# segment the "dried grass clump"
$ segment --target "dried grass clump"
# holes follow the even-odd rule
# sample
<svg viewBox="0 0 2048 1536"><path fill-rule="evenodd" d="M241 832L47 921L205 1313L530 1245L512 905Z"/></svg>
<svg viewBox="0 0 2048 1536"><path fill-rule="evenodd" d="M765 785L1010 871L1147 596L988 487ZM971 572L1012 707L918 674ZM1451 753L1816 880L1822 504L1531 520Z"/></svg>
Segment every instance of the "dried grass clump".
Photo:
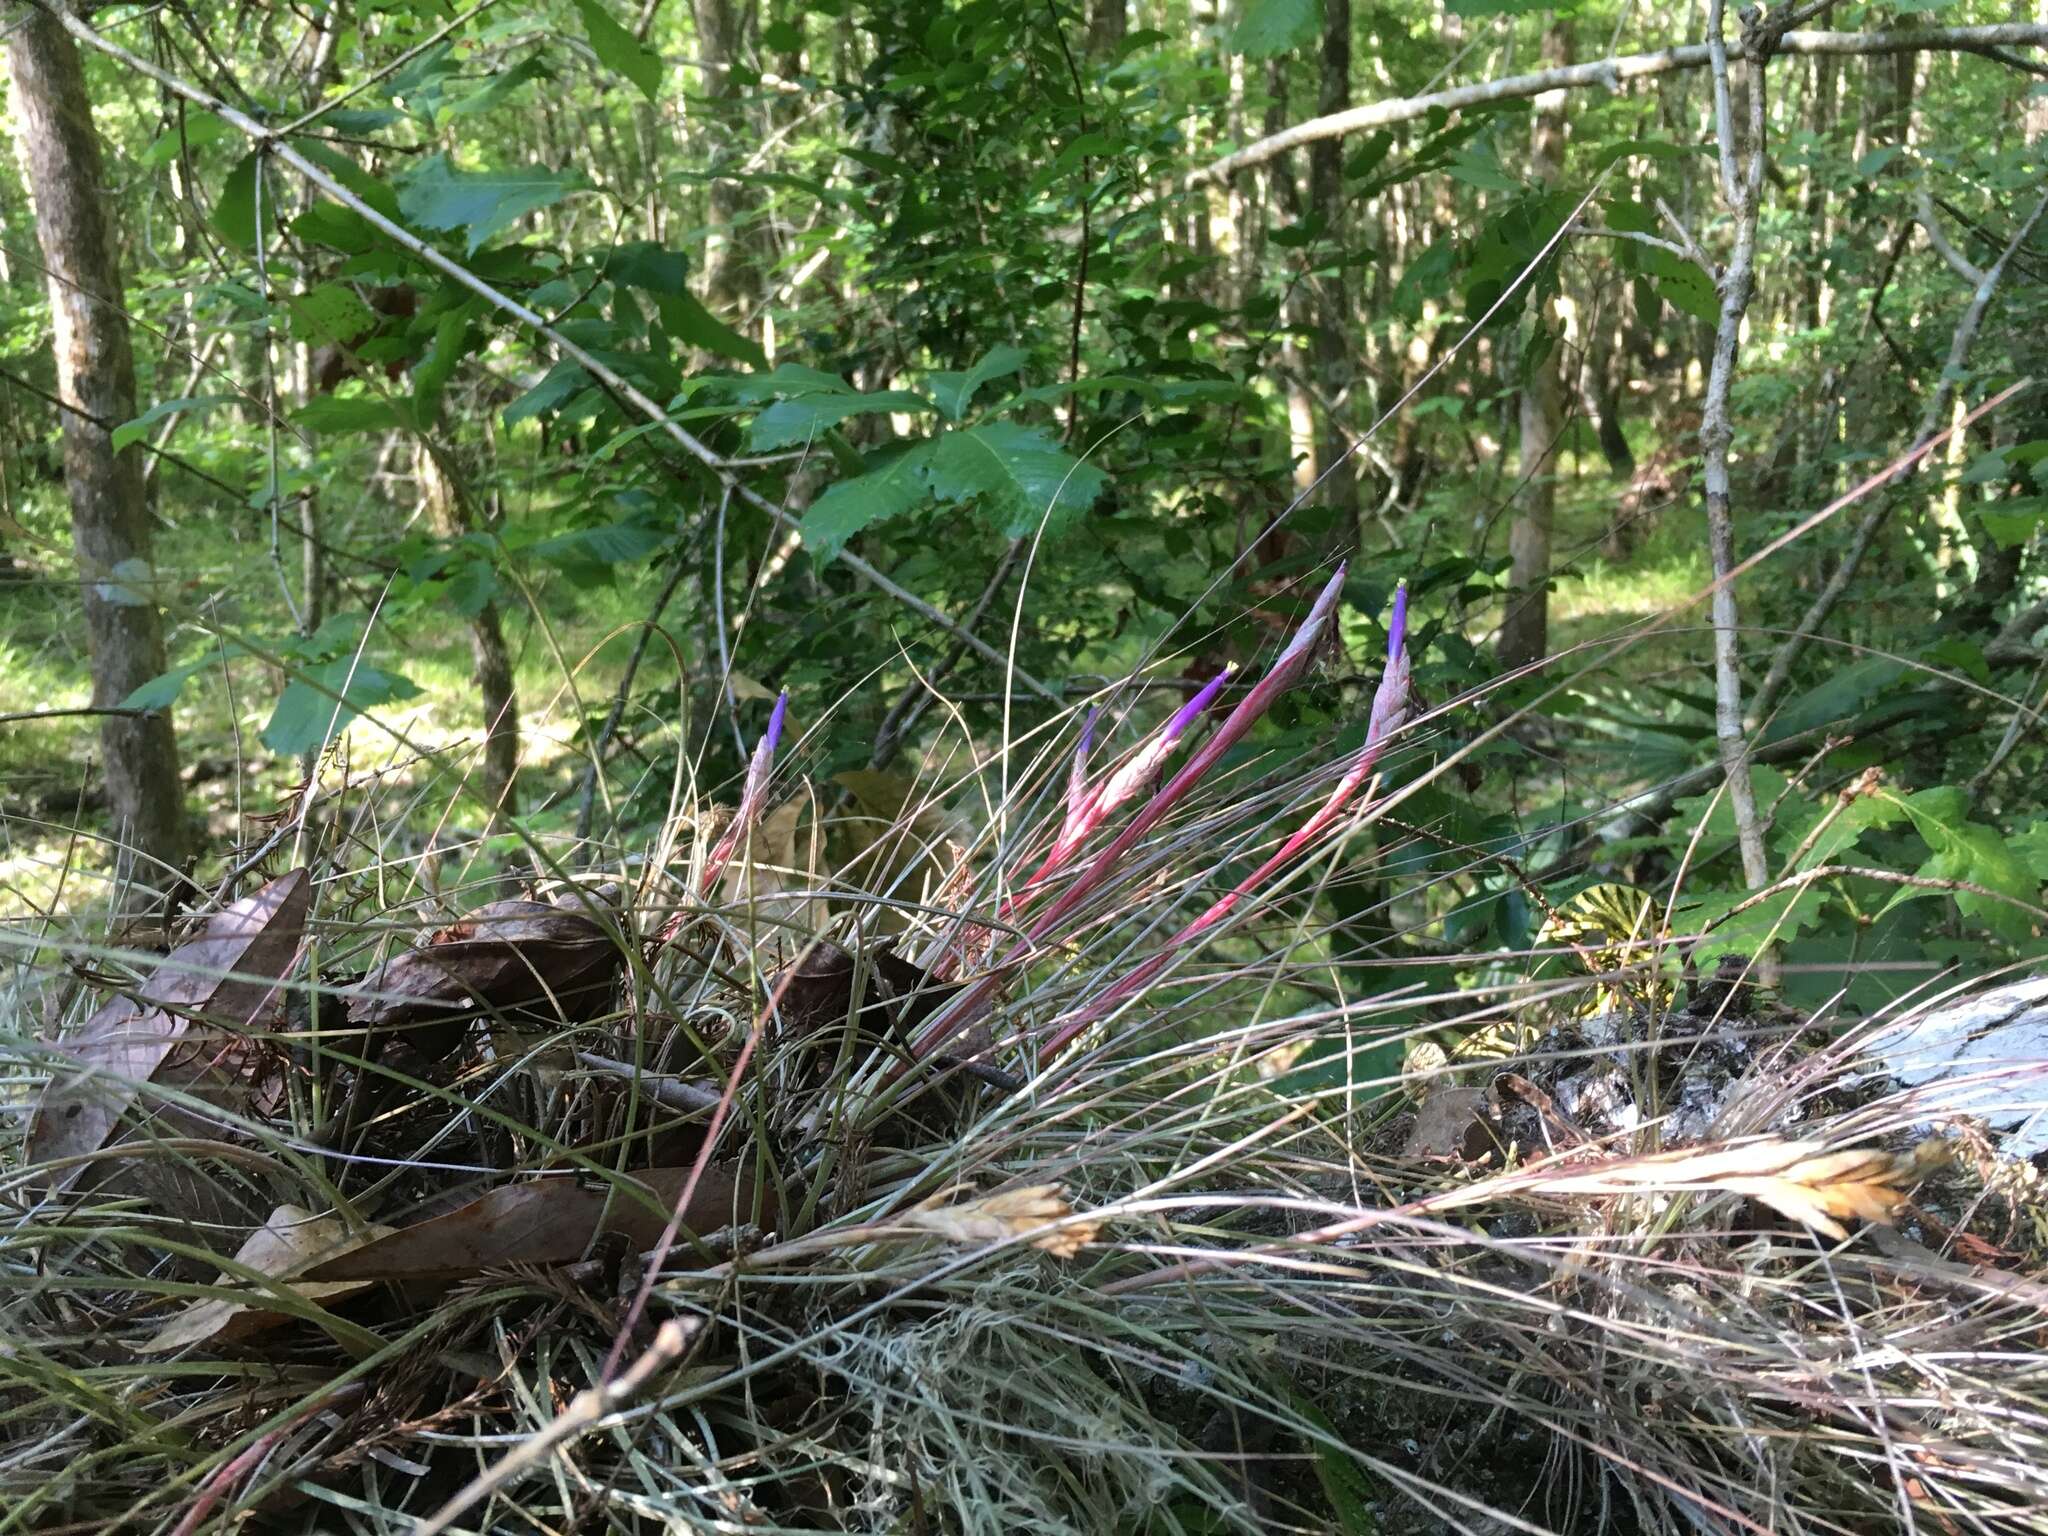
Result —
<svg viewBox="0 0 2048 1536"><path fill-rule="evenodd" d="M716 840L687 841L679 809L642 859L615 859L618 896L381 905L389 873L333 857L280 887L232 985L195 952L99 956L116 992L145 995L164 1035L208 1040L238 1072L232 1096L202 1073L111 1072L87 1034L49 1042L9 1024L6 1091L25 1107L0 1154L12 1226L0 1250L0 1517L20 1528L383 1532L712 1529L1015 1532L1980 1532L2048 1529L2047 1284L2040 1277L2038 1191L1940 1083L1873 1087L1861 1036L1816 1049L1734 1014L1709 1026L1755 1036L1708 1140L1675 1146L1655 1115L1595 1134L1559 1107L1545 1047L1462 1071L1461 1114L1513 1090L1541 1141L1457 1133L1412 1152L1402 1045L1421 1028L1482 1028L1516 1014L1521 991L1415 1003L1401 967L1345 956L1286 882L1393 832L1371 781L1407 704L1388 684L1361 746L1328 770L1224 758L1316 644L1328 593L1272 667L1200 740L1186 711L1106 766L1048 736L980 836L951 811L985 780L928 774L887 790L893 822L843 841L827 798L804 796L814 834L777 811L773 728ZM2048 1065L2020 1061L1970 1079L1967 1106L2040 1103ZM137 1200L135 1173L216 1196L202 1211ZM1653 1081L1660 1067L1618 1036L1603 1070ZM79 989L67 1023L109 1005ZM1929 1136L1966 1154L1937 1168ZM1387 677L1405 676L1398 619Z"/></svg>

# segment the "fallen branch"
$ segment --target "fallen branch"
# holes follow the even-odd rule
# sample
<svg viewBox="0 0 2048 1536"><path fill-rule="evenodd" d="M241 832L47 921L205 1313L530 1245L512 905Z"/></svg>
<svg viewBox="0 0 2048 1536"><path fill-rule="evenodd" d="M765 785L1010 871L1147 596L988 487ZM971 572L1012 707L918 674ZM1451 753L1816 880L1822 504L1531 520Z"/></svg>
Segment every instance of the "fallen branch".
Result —
<svg viewBox="0 0 2048 1536"><path fill-rule="evenodd" d="M1450 112L1535 96L1548 91L1592 87L1618 91L1626 82L1709 65L1713 57L1711 47L1703 42L1642 54L1615 57L1370 104L1308 120L1259 140L1188 176L1188 186L1223 182L1242 170L1265 164L1303 145L1416 120L1438 111ZM1943 51L1980 53L1997 59L2000 48L2048 46L2048 24L2012 23L1892 32L1791 31L1775 41L1773 52L1807 56L1854 56ZM1728 59L1749 58L1745 43L1728 49Z"/></svg>

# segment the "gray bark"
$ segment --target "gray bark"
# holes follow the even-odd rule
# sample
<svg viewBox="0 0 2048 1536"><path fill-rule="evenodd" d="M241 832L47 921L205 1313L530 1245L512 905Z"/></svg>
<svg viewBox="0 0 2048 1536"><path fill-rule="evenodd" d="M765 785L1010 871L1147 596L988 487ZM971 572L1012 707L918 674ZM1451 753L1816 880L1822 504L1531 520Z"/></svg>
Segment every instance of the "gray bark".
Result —
<svg viewBox="0 0 2048 1536"><path fill-rule="evenodd" d="M729 153L711 155L713 172L708 195L709 234L704 257L706 280L705 304L716 314L729 319L746 298L744 244L737 231L749 205L745 186L725 174L740 157L731 151L736 116L742 108L731 68L738 47L740 18L730 0L694 0L699 57L703 68L703 85L718 138L726 143Z"/></svg>
<svg viewBox="0 0 2048 1536"><path fill-rule="evenodd" d="M1322 116L1274 133L1187 176L1189 185L1222 180L1299 147L1322 140L1422 119L1437 110L1450 111L1539 95L1551 90L1596 87L1613 93L1629 82L1709 65L1713 51L1706 43L1623 56L1455 87L1411 97L1384 100ZM1805 56L1890 56L1945 51L1985 53L2003 49L2048 45L2048 23L2001 24L1869 33L1795 31L1778 38L1774 51ZM1746 58L1746 43L1725 51L1729 58Z"/></svg>
<svg viewBox="0 0 2048 1536"><path fill-rule="evenodd" d="M1536 662L1547 654L1548 587L1555 508L1556 453L1563 422L1563 345L1548 317L1540 309L1533 318L1539 328L1553 331L1550 347L1523 382L1519 402L1519 502L1510 533L1510 594L1498 641L1497 658L1502 668L1517 668ZM1565 135L1562 92L1542 99L1534 123L1531 160L1532 174L1547 185L1554 185L1562 175ZM1569 22L1554 18L1544 35L1543 52L1546 63L1564 65L1571 55Z"/></svg>
<svg viewBox="0 0 2048 1536"><path fill-rule="evenodd" d="M1353 377L1349 288L1341 262L1317 280L1316 326L1312 351L1320 407L1315 436L1315 468L1321 483L1321 500L1337 514L1333 521L1345 543L1356 538L1359 497L1355 467L1348 453L1349 439L1341 424ZM1324 0L1319 107L1325 115L1343 110L1350 105L1352 0ZM1347 247L1341 141L1327 140L1312 145L1308 155L1310 208L1325 221L1326 237L1340 254Z"/></svg>
<svg viewBox="0 0 2048 1536"><path fill-rule="evenodd" d="M517 814L516 778L519 753L519 725L511 657L496 602L486 602L470 622L471 646L486 731L480 778L484 797L491 808L491 823ZM458 479L439 445L421 440L415 461L427 514L438 532L451 539L470 531L475 523Z"/></svg>
<svg viewBox="0 0 2048 1536"><path fill-rule="evenodd" d="M140 449L113 452L112 429L137 415L135 374L117 250L102 191L102 161L79 55L62 25L36 10L16 17L9 45L13 101L48 280L65 466L96 707L110 707L167 669ZM168 714L103 717L101 739L114 832L142 882L162 884L166 870L182 871L188 844L173 726Z"/></svg>
<svg viewBox="0 0 2048 1536"><path fill-rule="evenodd" d="M1765 71L1771 48L1744 49L1754 61L1748 87L1747 157L1740 156L1722 39L1722 0L1710 0L1709 46L1717 51L1713 66L1722 194L1734 220L1734 242L1720 282L1720 313L1702 416L1703 482L1714 585L1712 603L1716 735L1745 878L1752 889L1761 889L1769 880L1762 825L1750 777L1750 753L1743 722L1738 606L1732 576L1736 563L1729 452L1734 436L1728 401L1737 363L1742 324L1754 287L1756 238L1765 164Z"/></svg>
<svg viewBox="0 0 2048 1536"><path fill-rule="evenodd" d="M1089 53L1100 56L1110 54L1123 43L1126 35L1126 0L1091 0L1088 10L1088 28L1087 45Z"/></svg>

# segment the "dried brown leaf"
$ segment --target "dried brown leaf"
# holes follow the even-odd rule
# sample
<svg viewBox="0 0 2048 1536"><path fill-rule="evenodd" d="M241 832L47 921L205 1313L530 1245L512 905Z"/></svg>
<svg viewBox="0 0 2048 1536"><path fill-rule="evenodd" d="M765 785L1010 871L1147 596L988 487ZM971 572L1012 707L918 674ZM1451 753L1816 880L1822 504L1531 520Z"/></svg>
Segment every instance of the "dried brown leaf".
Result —
<svg viewBox="0 0 2048 1536"><path fill-rule="evenodd" d="M242 1029L258 1018L299 955L311 893L305 870L295 870L212 916L198 935L167 954L138 993L141 1001L124 996L109 999L61 1049L76 1065L53 1073L30 1120L26 1156L32 1166L96 1152L189 1029L194 1015ZM75 1165L59 1171L49 1184L54 1191L69 1187L83 1170Z"/></svg>
<svg viewBox="0 0 2048 1536"><path fill-rule="evenodd" d="M634 1173L629 1179L640 1191L588 1185L566 1176L500 1187L448 1213L409 1226L312 1267L308 1279L383 1281L456 1276L516 1264L557 1264L583 1259L596 1237L620 1233L640 1252L656 1244L690 1170L670 1168ZM683 1231L703 1235L739 1221L753 1220L751 1182L728 1164L707 1167L683 1216Z"/></svg>
<svg viewBox="0 0 2048 1536"><path fill-rule="evenodd" d="M785 802L760 818L721 877L716 891L726 921L744 937L754 964L766 973L794 959L825 926L830 916L824 900L812 894L822 887L824 875L814 837L800 834L809 806L805 798Z"/></svg>
<svg viewBox="0 0 2048 1536"><path fill-rule="evenodd" d="M952 1242L967 1244L992 1243L1027 1237L1032 1245L1059 1258L1070 1259L1098 1237L1102 1223L1092 1219L1059 1224L1075 1214L1058 1184L1046 1184L1006 1190L961 1204L940 1205L929 1202L897 1218L902 1224L930 1232Z"/></svg>
<svg viewBox="0 0 2048 1536"><path fill-rule="evenodd" d="M1541 1175L1518 1183L1550 1193L1620 1193L1671 1190L1716 1190L1748 1196L1839 1241L1848 1235L1840 1220L1851 1217L1890 1226L1914 1183L1947 1154L1943 1142L1927 1141L1905 1155L1874 1148L1833 1149L1819 1141L1764 1138L1717 1149L1682 1151Z"/></svg>
<svg viewBox="0 0 2048 1536"><path fill-rule="evenodd" d="M239 1266L283 1281L323 1260L338 1256L393 1231L383 1225L352 1233L337 1217L315 1217L297 1206L279 1205L266 1223L245 1241L234 1258ZM219 1345L240 1341L285 1322L291 1314L276 1310L276 1298L225 1270L217 1283L248 1291L246 1302L208 1297L184 1309L153 1336L135 1347L139 1353L163 1353L199 1345ZM295 1282L289 1289L306 1301L323 1304L365 1290L372 1281Z"/></svg>
<svg viewBox="0 0 2048 1536"><path fill-rule="evenodd" d="M352 992L348 1013L351 1023L372 1028L403 1028L470 1018L481 1012L542 1017L551 1022L578 1023L596 1016L608 1008L624 956L605 928L584 910L582 900L571 892L560 905L521 899L493 902L432 933L422 947L400 954L364 978ZM441 1049L452 1048L456 1038L450 1035Z"/></svg>

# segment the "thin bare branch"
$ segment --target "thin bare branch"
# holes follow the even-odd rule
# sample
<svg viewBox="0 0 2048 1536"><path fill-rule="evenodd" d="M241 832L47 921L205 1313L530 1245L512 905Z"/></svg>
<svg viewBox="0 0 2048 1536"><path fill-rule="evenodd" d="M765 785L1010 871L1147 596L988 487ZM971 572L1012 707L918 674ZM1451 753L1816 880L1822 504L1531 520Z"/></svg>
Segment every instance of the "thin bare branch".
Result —
<svg viewBox="0 0 2048 1536"><path fill-rule="evenodd" d="M1417 120L1434 111L1452 111L1534 96L1551 90L1599 87L1614 93L1627 82L1709 65L1712 51L1705 43L1615 57L1370 104L1311 119L1261 139L1188 176L1189 186L1219 182L1314 142ZM1792 31L1777 41L1776 52L1807 56L1847 56L1949 51L1988 54L2000 48L2048 46L2048 24L2013 23L1891 32ZM1729 49L1730 60L1748 57L1743 44Z"/></svg>
<svg viewBox="0 0 2048 1536"><path fill-rule="evenodd" d="M1746 27L1742 51L1753 60L1747 95L1748 112L1746 154L1738 180L1735 156L1736 138L1721 42L1722 0L1709 0L1709 39L1714 50L1716 119L1722 157L1722 189L1736 228L1730 256L1721 277L1719 321L1702 411L1703 482L1712 567L1717 580L1712 603L1716 736L1746 882L1754 889L1769 880L1761 823L1751 783L1749 746L1743 722L1739 614L1733 579L1735 548L1729 452L1734 438L1729 395L1738 363L1742 327L1754 287L1756 241L1766 157L1765 80L1773 33Z"/></svg>

